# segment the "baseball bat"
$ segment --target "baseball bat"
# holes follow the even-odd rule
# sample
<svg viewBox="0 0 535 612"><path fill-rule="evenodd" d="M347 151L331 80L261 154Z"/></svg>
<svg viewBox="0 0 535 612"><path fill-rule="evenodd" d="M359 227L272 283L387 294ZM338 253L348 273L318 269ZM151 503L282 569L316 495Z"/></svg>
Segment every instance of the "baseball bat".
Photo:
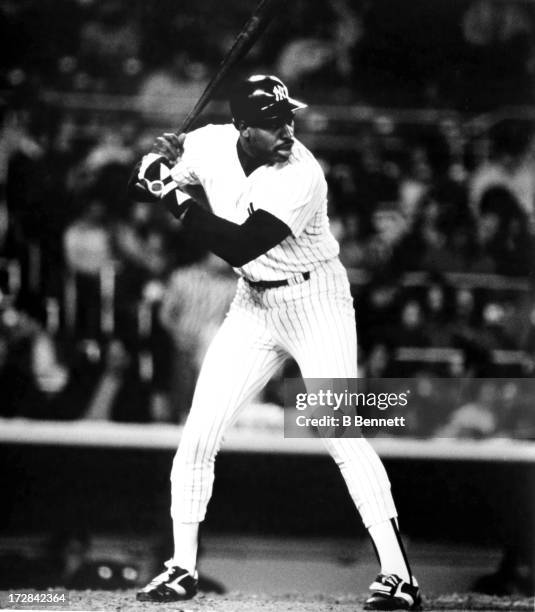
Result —
<svg viewBox="0 0 535 612"><path fill-rule="evenodd" d="M239 60L244 57L258 39L265 29L273 16L277 5L282 0L261 0L244 26L234 41L230 49L220 64L218 69L207 85L201 96L176 133L179 134L187 131L213 97L224 79L232 68L236 65Z"/></svg>

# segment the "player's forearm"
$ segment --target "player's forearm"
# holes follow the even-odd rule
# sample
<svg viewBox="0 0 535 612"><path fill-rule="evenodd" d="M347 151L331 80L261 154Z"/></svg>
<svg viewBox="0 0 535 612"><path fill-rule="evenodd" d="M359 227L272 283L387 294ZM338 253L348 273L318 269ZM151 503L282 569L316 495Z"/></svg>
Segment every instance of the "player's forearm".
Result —
<svg viewBox="0 0 535 612"><path fill-rule="evenodd" d="M290 233L289 228L281 221L269 213L262 211L255 211L244 224L240 225L221 218L195 204L191 204L184 218L184 224L187 231L194 235L199 244L217 255L234 267L241 267L265 253L285 239Z"/></svg>

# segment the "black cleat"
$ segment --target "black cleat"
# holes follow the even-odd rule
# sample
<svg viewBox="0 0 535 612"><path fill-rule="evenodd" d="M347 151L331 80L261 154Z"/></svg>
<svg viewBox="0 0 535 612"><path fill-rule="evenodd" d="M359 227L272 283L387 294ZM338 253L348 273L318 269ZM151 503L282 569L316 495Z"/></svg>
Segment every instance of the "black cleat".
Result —
<svg viewBox="0 0 535 612"><path fill-rule="evenodd" d="M185 600L193 598L197 592L197 572L193 577L188 571L176 566L170 565L170 561L165 563L167 570L157 576L145 587L137 593L136 598L138 601L147 602L164 603Z"/></svg>
<svg viewBox="0 0 535 612"><path fill-rule="evenodd" d="M379 574L370 586L372 594L366 601L364 607L365 610L381 610L385 611L400 610L421 610L421 597L418 585L414 577L410 583L404 581L397 574L389 574L387 575Z"/></svg>

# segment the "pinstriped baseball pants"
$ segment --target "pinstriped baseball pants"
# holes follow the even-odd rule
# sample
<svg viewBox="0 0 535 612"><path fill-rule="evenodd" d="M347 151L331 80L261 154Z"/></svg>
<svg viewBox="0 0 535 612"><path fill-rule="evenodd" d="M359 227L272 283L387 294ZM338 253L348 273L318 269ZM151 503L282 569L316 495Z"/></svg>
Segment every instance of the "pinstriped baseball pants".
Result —
<svg viewBox="0 0 535 612"><path fill-rule="evenodd" d="M295 285L265 290L252 289L243 279L239 281L236 295L226 318L208 350L199 375L189 415L171 472L172 520L186 523L203 521L212 491L214 478L214 462L225 432L244 406L252 400L289 356L295 359L304 378L353 378L357 377L356 332L353 306L346 273L339 261L335 259L322 264L312 272L309 281ZM397 516L388 478L381 461L372 447L364 438L339 439L327 438L322 440L339 467L355 504L366 527Z"/></svg>

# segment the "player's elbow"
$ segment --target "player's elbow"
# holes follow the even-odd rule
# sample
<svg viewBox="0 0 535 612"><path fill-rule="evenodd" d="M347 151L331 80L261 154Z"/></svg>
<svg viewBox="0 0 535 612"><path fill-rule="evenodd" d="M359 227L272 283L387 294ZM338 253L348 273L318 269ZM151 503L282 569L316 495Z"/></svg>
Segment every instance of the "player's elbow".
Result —
<svg viewBox="0 0 535 612"><path fill-rule="evenodd" d="M232 266L238 268L243 266L263 255L276 245L271 241L268 243L254 236L242 241L236 241L232 252L227 260Z"/></svg>
<svg viewBox="0 0 535 612"><path fill-rule="evenodd" d="M231 241L228 246L225 259L233 268L239 268L247 264L257 258L261 253L259 242L257 238L244 230L242 226L235 231Z"/></svg>

